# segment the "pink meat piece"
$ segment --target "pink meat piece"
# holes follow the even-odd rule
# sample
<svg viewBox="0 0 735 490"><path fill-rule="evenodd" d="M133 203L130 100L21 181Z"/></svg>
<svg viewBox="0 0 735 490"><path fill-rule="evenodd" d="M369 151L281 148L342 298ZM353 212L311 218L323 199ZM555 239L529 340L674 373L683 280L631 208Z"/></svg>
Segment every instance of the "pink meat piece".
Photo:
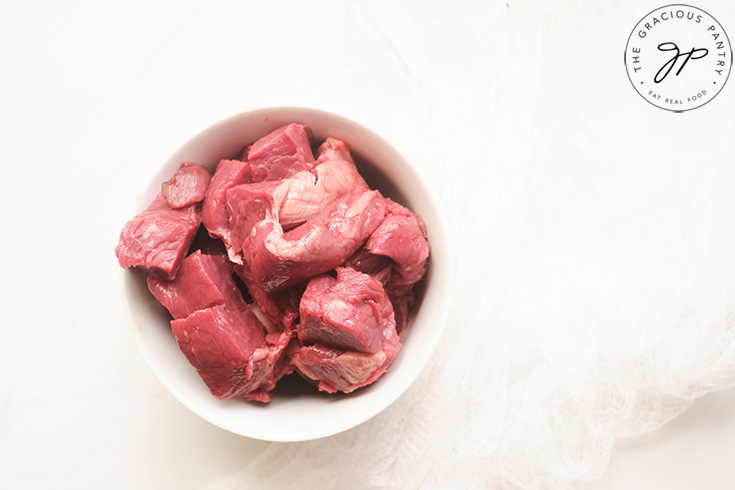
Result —
<svg viewBox="0 0 735 490"><path fill-rule="evenodd" d="M279 205L279 222L285 230L302 224L312 218L328 205L343 195L355 188L368 189L368 186L358 172L353 163L345 160L327 161L318 165L315 170L316 176L308 172L301 172L286 180L277 189L274 197Z"/></svg>
<svg viewBox="0 0 735 490"><path fill-rule="evenodd" d="M204 199L209 185L211 176L207 170L200 166L192 163L183 163L177 172L169 181L165 182L161 185L161 193L171 208L176 209L200 202Z"/></svg>
<svg viewBox="0 0 735 490"><path fill-rule="evenodd" d="M202 208L202 223L212 237L221 238L226 246L230 246L230 239L229 218L226 206L226 191L235 186L250 182L251 176L250 165L246 162L235 160L221 160L218 165L209 185Z"/></svg>
<svg viewBox="0 0 735 490"><path fill-rule="evenodd" d="M388 300L381 284L370 276L350 268L336 268L337 279L325 274L311 279L301 299L300 306L300 320L297 331L299 339L306 344L318 343L342 350L372 353L377 352L382 347L383 303Z"/></svg>
<svg viewBox="0 0 735 490"><path fill-rule="evenodd" d="M242 160L240 161L247 162L248 160L248 155L250 150L252 146L252 144L247 144L239 154L237 158L237 160Z"/></svg>
<svg viewBox="0 0 735 490"><path fill-rule="evenodd" d="M270 200L278 213L278 221L285 231L302 224L318 214L324 208L346 193L357 187L367 189L369 188L351 160L328 160L316 166L315 173L307 172L300 172L287 179L249 184L261 198ZM272 195L267 196L263 193Z"/></svg>
<svg viewBox="0 0 735 490"><path fill-rule="evenodd" d="M245 268L240 265L234 265L235 272L245 283L249 292L253 299L267 319L271 322L278 325L282 325L284 329L292 329L299 316L299 303L304 290L303 286L297 285L275 293L269 294L265 293L259 285L251 280Z"/></svg>
<svg viewBox="0 0 735 490"><path fill-rule="evenodd" d="M272 193L271 199L278 212L279 223L286 231L306 222L338 198L357 187L368 189L368 185L360 175L350 155L346 144L340 140L331 138L320 147L320 155L318 163L313 172L307 171L299 172L288 178L277 181L251 184L259 192Z"/></svg>
<svg viewBox="0 0 735 490"><path fill-rule="evenodd" d="M274 231L280 231L283 235L283 230L278 220L278 214L279 204L275 198L276 190L282 184L281 180L264 182L236 186L226 191L226 211L229 217L229 244L226 243L229 259L239 265L243 265L243 248L247 239L248 244L253 241L253 236L256 232L256 228L266 223L273 225Z"/></svg>
<svg viewBox="0 0 735 490"><path fill-rule="evenodd" d="M379 304L381 324L379 328L381 345L376 352L361 352L340 348L330 344L318 343L301 346L292 357L292 362L302 376L317 383L320 390L332 393L339 391L347 393L372 383L385 373L392 364L402 346L396 331L395 319L392 305L379 282L375 281L371 287L380 288L382 293ZM322 338L329 343L336 337L328 335ZM326 284L317 284L316 289L322 289ZM338 336L340 344L344 338L341 332ZM353 271L349 274L362 274Z"/></svg>
<svg viewBox="0 0 735 490"><path fill-rule="evenodd" d="M121 267L141 268L158 274L167 279L174 278L195 236L201 221L201 216L198 203L177 209L170 208L163 196L159 193L156 198L147 209L126 223L121 233L115 252Z"/></svg>
<svg viewBox="0 0 735 490"><path fill-rule="evenodd" d="M305 125L293 123L277 129L253 143L248 153L248 160L251 166L253 182L260 182L272 180L278 180L290 177L301 171L311 171L316 164L311 149L311 130Z"/></svg>
<svg viewBox="0 0 735 490"><path fill-rule="evenodd" d="M406 208L392 201L388 200L389 213L381 224L370 237L365 245L365 249L372 254L391 258L394 264L393 272L387 284L387 288L393 293L399 295L405 294L416 283L423 277L427 269L430 249L426 227L422 219Z"/></svg>
<svg viewBox="0 0 735 490"><path fill-rule="evenodd" d="M328 137L320 146L318 150L317 165L330 161L346 161L354 165L354 162L347 144L342 140L332 137Z"/></svg>
<svg viewBox="0 0 735 490"><path fill-rule="evenodd" d="M342 392L349 393L359 388L370 384L387 370L381 367L386 363L386 354L382 350L372 353L352 352L332 348L317 344L301 347L297 355L293 357L292 362L303 376L318 383L319 390L331 393Z"/></svg>
<svg viewBox="0 0 735 490"><path fill-rule="evenodd" d="M184 318L196 311L227 303L241 307L247 307L233 278L233 267L223 255L206 255L197 250L183 260L177 275L175 279L170 281L162 279L155 275L150 275L147 280L149 289L155 298L170 312L174 319Z"/></svg>
<svg viewBox="0 0 735 490"><path fill-rule="evenodd" d="M206 255L197 250L183 261L177 277L171 281L164 281L152 274L148 279L149 290L170 312L174 318L170 325L180 348L191 364L195 367L213 395L221 399L236 397L263 402L270 401L270 392L281 377L293 371L286 354L288 344L294 336L293 330L283 330L265 319L258 308L245 302L233 277L233 266L224 255Z"/></svg>
<svg viewBox="0 0 735 490"><path fill-rule="evenodd" d="M356 187L326 207L317 215L302 225L285 233L278 221L278 211L268 192L260 192L252 186L239 186L228 190L227 196L232 234L232 249L229 256L243 265L242 276L248 286L255 284L266 294L271 294L297 284L340 265L358 249L383 221L386 211L386 202L379 192Z"/></svg>
<svg viewBox="0 0 735 490"><path fill-rule="evenodd" d="M265 327L250 309L223 304L194 312L185 318L172 320L171 327L180 349L195 368L213 395L219 399L240 398L262 402L271 401L271 391L279 378L293 371L285 355L290 336L281 334L268 334Z"/></svg>

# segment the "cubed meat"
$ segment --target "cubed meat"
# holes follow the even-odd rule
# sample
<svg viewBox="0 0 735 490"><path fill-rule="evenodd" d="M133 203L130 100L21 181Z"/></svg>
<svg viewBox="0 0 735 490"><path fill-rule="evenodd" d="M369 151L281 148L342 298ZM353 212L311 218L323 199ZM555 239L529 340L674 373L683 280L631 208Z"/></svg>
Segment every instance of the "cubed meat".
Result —
<svg viewBox="0 0 735 490"><path fill-rule="evenodd" d="M226 206L226 191L232 187L250 182L251 178L250 165L246 162L235 160L221 160L218 164L207 191L202 207L202 223L212 237L221 238L226 247L230 247L230 237L229 218Z"/></svg>
<svg viewBox="0 0 735 490"><path fill-rule="evenodd" d="M320 390L330 392L340 391L348 393L375 381L391 366L402 346L397 334L393 307L380 282L367 275L348 268L338 268L336 279L326 275L312 279L302 298L301 307L302 321L305 325L299 325L298 336L302 345L292 358L292 362L304 377L318 383Z"/></svg>
<svg viewBox="0 0 735 490"><path fill-rule="evenodd" d="M238 257L243 266L243 277L248 285L257 284L267 295L282 290L339 266L357 251L383 220L386 212L386 202L379 192L356 188L339 198L306 223L285 233L277 220L277 212L267 197L253 195L249 186L238 186L227 192L234 253L230 253L230 257Z"/></svg>
<svg viewBox="0 0 735 490"><path fill-rule="evenodd" d="M359 174L353 163L343 160L327 161L317 166L315 170L316 176L307 172L302 172L284 181L277 191L278 213L279 222L285 230L291 229L307 221L316 215L327 206L343 195L355 188L369 189L364 180Z"/></svg>
<svg viewBox="0 0 735 490"><path fill-rule="evenodd" d="M170 281L162 279L155 275L150 275L147 280L149 289L156 299L170 312L174 319L184 318L196 311L227 303L232 305L245 306L243 299L233 278L233 265L222 255L206 255L196 251L184 259L175 279Z"/></svg>
<svg viewBox="0 0 735 490"><path fill-rule="evenodd" d="M404 207L388 199L388 215L367 241L365 249L372 254L391 258L394 264L393 271L387 285L390 292L399 295L405 294L423 277L427 270L430 248L427 238L427 230L422 219Z"/></svg>
<svg viewBox="0 0 735 490"><path fill-rule="evenodd" d="M323 391L349 393L374 382L390 368L402 346L399 336L407 328L409 311L415 300L413 287L426 273L430 250L425 223L408 209L370 189L358 170L347 143L329 136L313 155L312 131L306 125L294 123L279 128L237 151L237 160L221 160L212 176L202 166L184 162L172 178L163 184L153 204L125 225L115 251L121 266L148 270L148 289L172 315L171 328L179 347L215 397L268 402L278 379L296 370Z"/></svg>
<svg viewBox="0 0 735 490"><path fill-rule="evenodd" d="M192 163L183 163L177 172L169 181L165 182L161 185L161 193L171 208L176 209L200 202L204 199L209 185L211 176L207 170L200 166Z"/></svg>
<svg viewBox="0 0 735 490"><path fill-rule="evenodd" d="M201 220L199 205L194 204L178 209L171 209L164 197L159 193L151 205L144 211L126 223L121 233L115 252L121 267L141 268L158 274L167 279L174 278L195 236Z"/></svg>
<svg viewBox="0 0 735 490"><path fill-rule="evenodd" d="M269 321L283 326L284 329L291 329L294 325L299 316L299 303L304 290L304 285L296 285L274 293L266 294L257 283L253 282L246 268L241 265L234 265L235 272L245 283L249 293L262 312Z"/></svg>
<svg viewBox="0 0 735 490"><path fill-rule="evenodd" d="M293 123L277 129L253 143L248 153L248 160L251 166L253 182L259 182L284 179L292 176L301 171L312 171L316 163L311 148L311 130L305 125Z"/></svg>
<svg viewBox="0 0 735 490"><path fill-rule="evenodd" d="M292 371L284 355L288 339L280 335L268 335L274 342L268 344L266 328L249 308L237 308L224 304L194 312L185 318L174 320L171 323L173 333L181 350L206 384L212 394L219 399L240 398L262 402L268 402L271 398L270 392L279 378Z"/></svg>
<svg viewBox="0 0 735 490"><path fill-rule="evenodd" d="M374 381L386 371L383 367L386 363L386 354L382 351L368 353L345 351L316 344L302 347L292 361L302 375L311 380L317 382L320 390L330 393L342 392L349 393Z"/></svg>
<svg viewBox="0 0 735 490"><path fill-rule="evenodd" d="M287 331L261 318L258 307L245 302L233 277L233 266L224 255L206 255L197 250L183 261L177 277L171 281L165 281L153 275L148 278L149 288L153 294L170 312L174 318L171 326L180 348L216 397L223 399L237 397L264 402L270 400L270 392L281 377L294 369L287 361L286 347L293 336L293 330Z"/></svg>
<svg viewBox="0 0 735 490"><path fill-rule="evenodd" d="M305 344L318 343L342 350L371 353L376 352L382 347L383 309L383 302L387 300L383 287L380 283L368 275L349 268L337 268L337 279L327 275L320 275L310 280L300 302L300 321L298 327L298 337Z"/></svg>
<svg viewBox="0 0 735 490"><path fill-rule="evenodd" d="M332 137L327 137L324 143L320 145L318 150L317 165L330 161L334 162L339 161L346 161L353 164L355 164L348 145L342 140Z"/></svg>

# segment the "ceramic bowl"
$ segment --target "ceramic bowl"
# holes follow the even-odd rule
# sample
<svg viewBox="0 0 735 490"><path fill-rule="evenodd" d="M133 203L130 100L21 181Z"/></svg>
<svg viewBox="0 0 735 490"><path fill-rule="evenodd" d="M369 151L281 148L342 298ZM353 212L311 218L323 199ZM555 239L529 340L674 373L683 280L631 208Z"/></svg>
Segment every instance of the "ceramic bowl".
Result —
<svg viewBox="0 0 735 490"><path fill-rule="evenodd" d="M345 140L349 144L359 169L370 186L408 207L425 220L432 249L427 275L418 286L417 303L410 314L408 330L402 339L404 346L388 372L371 385L349 394L328 395L292 376L280 381L269 404L232 400L222 401L213 397L195 370L180 351L170 329L168 312L147 291L144 274L122 270L122 297L132 333L143 357L166 388L187 407L206 420L233 433L267 441L300 441L325 437L350 429L378 414L404 393L424 368L438 343L447 318L451 275L445 230L434 199L423 183L418 172L395 148L379 135L354 121L334 114L307 108L283 107L257 110L236 115L209 127L188 141L163 165L144 191L132 216L143 210L154 198L162 183L171 177L182 162L196 162L213 172L220 159L236 157L245 145L290 122L309 124L317 142L331 136Z"/></svg>

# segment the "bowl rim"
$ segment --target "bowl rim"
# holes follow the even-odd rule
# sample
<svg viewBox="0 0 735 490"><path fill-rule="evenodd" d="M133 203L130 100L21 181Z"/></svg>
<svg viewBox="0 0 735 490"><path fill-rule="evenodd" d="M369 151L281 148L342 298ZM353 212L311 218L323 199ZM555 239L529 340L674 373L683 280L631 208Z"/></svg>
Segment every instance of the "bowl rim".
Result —
<svg viewBox="0 0 735 490"><path fill-rule="evenodd" d="M319 439L337 434L355 427L371 419L389 407L413 385L428 364L446 330L454 280L454 271L451 262L451 244L446 233L447 217L436 201L435 195L410 160L393 142L375 132L354 118L349 118L334 112L302 106L273 106L244 111L214 122L187 139L173 151L165 161L154 168L144 186L144 190L156 185L156 176L173 161L176 156L198 140L229 126L244 117L248 118L269 115L282 115L299 114L294 119L307 118L311 115L334 120L340 125L354 127L372 139L376 140L400 158L404 168L410 175L414 182L428 198L427 205L436 217L429 234L440 239L443 263L438 278L443 281L442 304L438 316L430 320L439 324L427 334L423 351L414 364L408 378L388 396L382 396L382 402L365 411L359 419L337 422L322 430L306 431L298 435L270 434L260 430L245 430L240 426L212 416L210 411L196 403L163 373L156 362L154 350L145 341L133 316L134 303L127 293L130 278L137 273L127 269L120 269L119 274L121 300L130 332L141 355L156 377L175 398L190 410L206 421L225 430L243 436L266 441L283 442L293 442ZM141 191L134 203L132 217L142 211L147 205L141 197L147 192ZM431 239L432 255L430 260L434 258L435 243ZM409 366L404 366L404 371L408 371Z"/></svg>

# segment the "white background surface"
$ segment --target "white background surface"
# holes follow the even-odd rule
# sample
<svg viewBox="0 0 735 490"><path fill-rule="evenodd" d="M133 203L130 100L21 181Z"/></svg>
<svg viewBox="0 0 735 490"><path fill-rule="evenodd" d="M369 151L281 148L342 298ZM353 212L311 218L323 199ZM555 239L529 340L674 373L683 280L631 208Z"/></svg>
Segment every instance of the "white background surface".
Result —
<svg viewBox="0 0 735 490"><path fill-rule="evenodd" d="M71 2L3 3L0 7L0 156L2 160L1 197L5 213L0 272L4 310L3 340L0 344L0 474L1 488L196 488L235 473L266 444L231 435L197 418L165 391L138 355L126 325L119 300L118 271L113 251L120 228L130 214L135 196L154 168L195 132L237 111L268 105L313 105L328 109L341 103L340 95L322 93L294 79L295 90L260 95L249 90L248 78L268 68L268 50L284 51L276 34L264 39L261 46L235 46L220 33L232 25L204 2L110 4L75 0ZM602 481L580 484L578 488L643 489L735 488L735 416L733 391L710 394L697 401L688 412L654 433L618 443ZM334 49L324 29L315 29L313 37L293 49ZM733 81L716 102L732 104ZM285 25L319 21L315 18L281 19ZM735 35L735 16L718 19ZM313 63L293 59L295 73ZM242 18L243 29L259 29ZM621 59L625 40L619 39Z"/></svg>

